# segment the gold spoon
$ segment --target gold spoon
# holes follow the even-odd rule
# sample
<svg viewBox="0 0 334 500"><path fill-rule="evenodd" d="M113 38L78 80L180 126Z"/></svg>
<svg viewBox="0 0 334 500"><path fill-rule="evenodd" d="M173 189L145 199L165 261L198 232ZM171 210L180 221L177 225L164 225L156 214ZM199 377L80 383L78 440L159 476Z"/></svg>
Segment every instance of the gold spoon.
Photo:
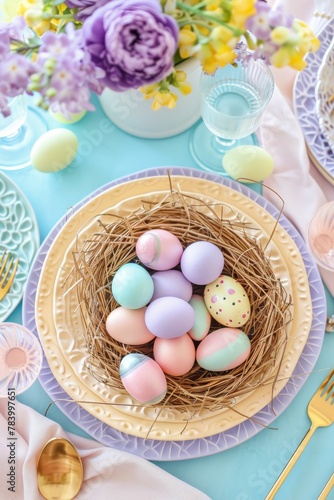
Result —
<svg viewBox="0 0 334 500"><path fill-rule="evenodd" d="M39 491L46 500L72 500L78 493L81 487L83 479L83 469L81 459L75 447L67 439L55 437L51 439L46 443L41 451L37 464L37 478Z"/></svg>

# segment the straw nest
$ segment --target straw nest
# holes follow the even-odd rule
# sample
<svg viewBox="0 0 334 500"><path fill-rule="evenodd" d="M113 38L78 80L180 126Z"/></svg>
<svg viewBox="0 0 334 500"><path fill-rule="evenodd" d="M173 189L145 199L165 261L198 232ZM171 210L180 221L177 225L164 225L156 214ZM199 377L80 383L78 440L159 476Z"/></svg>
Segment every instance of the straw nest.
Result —
<svg viewBox="0 0 334 500"><path fill-rule="evenodd" d="M160 405L186 411L191 408L194 413L230 407L242 397L264 384L275 384L273 373L281 363L287 339L287 326L291 319L290 308L290 299L280 281L274 274L270 261L254 237L246 223L239 220L236 213L234 221L223 219L224 209L219 210L192 196L187 196L172 188L158 204L145 200L138 211L122 218L110 213L110 223L100 222L101 230L91 235L74 253L74 273L80 310L85 329L84 333L89 357L89 369L96 379L126 395L119 374L120 361L127 353L140 352L153 358L153 342L140 346L125 345L112 339L106 330L105 324L108 314L118 305L112 295L110 285L115 273L121 265L131 261L137 262L135 248L137 238L147 230L158 228L168 230L178 237L184 247L195 241L206 240L219 246L225 257L224 273L238 280L246 290L251 304L251 316L243 329L251 340L251 352L249 358L240 366L226 372L208 372L196 363L186 375L179 377L166 376L168 389L165 399ZM222 327L212 319L211 331ZM194 286L194 293L203 293L203 287ZM103 222L109 216L104 213Z"/></svg>

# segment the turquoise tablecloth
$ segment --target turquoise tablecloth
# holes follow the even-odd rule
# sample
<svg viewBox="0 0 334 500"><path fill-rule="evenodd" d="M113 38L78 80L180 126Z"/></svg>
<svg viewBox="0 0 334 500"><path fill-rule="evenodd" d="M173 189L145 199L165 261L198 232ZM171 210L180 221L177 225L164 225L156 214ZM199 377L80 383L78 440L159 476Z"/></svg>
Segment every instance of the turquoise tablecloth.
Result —
<svg viewBox="0 0 334 500"><path fill-rule="evenodd" d="M149 167L166 166L184 166L197 168L189 153L188 144L190 130L169 139L153 140L136 138L121 131L107 119L95 99L97 111L86 115L81 121L68 127L78 135L80 146L76 160L66 170L52 174L43 174L30 167L7 174L22 189L35 211L42 241L57 222L70 208L93 191L112 180ZM262 500L309 427L310 423L306 412L308 401L334 364L334 333L325 335L323 347L314 370L298 394L285 411L275 421L273 425L277 430L265 429L250 439L225 451L210 456L172 462L156 462L157 465L206 493L214 500ZM334 469L334 426L319 429L276 497L279 500L315 500ZM17 398L44 415L50 400L38 380L30 389ZM47 415L61 424L65 430L85 436L84 432L53 406ZM20 304L7 320L22 323L22 310ZM329 316L334 313L334 300L326 290ZM60 124L46 114L51 129ZM328 498L334 500L334 489Z"/></svg>

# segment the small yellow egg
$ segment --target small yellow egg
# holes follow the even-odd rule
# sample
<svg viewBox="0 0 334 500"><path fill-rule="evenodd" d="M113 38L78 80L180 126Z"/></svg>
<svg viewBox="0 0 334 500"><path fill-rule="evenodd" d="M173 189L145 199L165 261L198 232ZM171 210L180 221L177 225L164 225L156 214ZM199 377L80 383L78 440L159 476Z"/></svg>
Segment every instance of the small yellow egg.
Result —
<svg viewBox="0 0 334 500"><path fill-rule="evenodd" d="M72 124L77 122L83 118L86 114L87 110L84 110L79 113L77 113L71 114L69 118L66 118L62 113L58 112L53 112L49 109L49 115L57 121L64 124Z"/></svg>
<svg viewBox="0 0 334 500"><path fill-rule="evenodd" d="M274 166L274 162L272 157L269 153L259 146L247 145L241 145L229 150L224 156L222 162L223 167L227 174L234 179L238 179L241 182L253 183L251 182L260 182L266 178L272 173Z"/></svg>
<svg viewBox="0 0 334 500"><path fill-rule="evenodd" d="M78 140L76 135L70 130L63 128L56 128L51 130L50 130L40 136L31 149L30 158L33 167L42 172L55 172L65 169L74 159L78 149Z"/></svg>

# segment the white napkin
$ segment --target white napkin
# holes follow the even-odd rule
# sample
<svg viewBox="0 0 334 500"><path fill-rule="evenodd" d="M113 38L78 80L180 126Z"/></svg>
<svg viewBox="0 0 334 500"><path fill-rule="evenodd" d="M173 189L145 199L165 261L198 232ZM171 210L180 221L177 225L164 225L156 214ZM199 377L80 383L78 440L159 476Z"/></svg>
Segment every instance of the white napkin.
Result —
<svg viewBox="0 0 334 500"><path fill-rule="evenodd" d="M284 200L284 208L283 212L295 226L306 241L310 221L318 209L325 203L334 199L334 187L324 178L319 174L309 160L302 131L297 119L292 111L293 89L293 83L297 73L290 68L277 69L272 67L276 85L273 97L265 113L261 123L260 138L262 146L271 154L274 160L274 170L271 176L265 180L264 184L279 194ZM282 5L285 11L309 23L314 11L314 2L310 0L292 2L287 0L278 0L274 6ZM322 278L330 292L334 297L334 272L327 271L319 267ZM264 189L264 196L278 208L281 209L281 201L278 196L268 189Z"/></svg>
<svg viewBox="0 0 334 500"><path fill-rule="evenodd" d="M8 435L7 399L0 399L0 495L1 499L34 500L44 499L38 492L36 467L39 454L44 445L52 437L64 437L70 440L76 447L82 459L84 472L84 480L81 490L75 499L82 500L95 498L99 500L136 500L143 499L166 500L210 500L207 495L166 472L157 466L142 458L126 452L106 447L94 441L73 434L67 433L56 423L41 415L31 408L17 401L15 403L15 440ZM15 479L11 478L15 486L15 493L8 490L10 478L10 465L9 460L15 457Z"/></svg>

